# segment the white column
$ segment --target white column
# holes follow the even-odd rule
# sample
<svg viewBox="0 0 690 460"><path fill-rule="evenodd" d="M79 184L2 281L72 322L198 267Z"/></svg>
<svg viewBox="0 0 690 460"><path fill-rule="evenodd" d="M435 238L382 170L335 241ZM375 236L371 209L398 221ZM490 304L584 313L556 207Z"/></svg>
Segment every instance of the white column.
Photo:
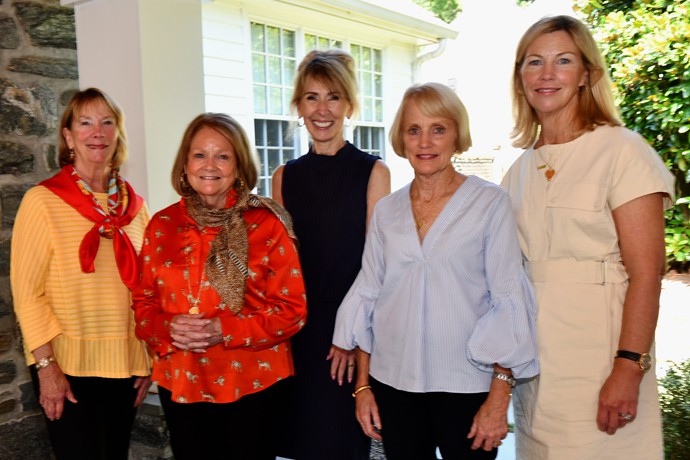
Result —
<svg viewBox="0 0 690 460"><path fill-rule="evenodd" d="M62 5L73 5L75 13L80 88L94 86L103 90L116 100L125 113L130 156L122 171L123 175L147 201L153 213L180 199L171 187L170 171L184 130L193 117L204 111L204 86L201 17L201 0L61 0Z"/></svg>

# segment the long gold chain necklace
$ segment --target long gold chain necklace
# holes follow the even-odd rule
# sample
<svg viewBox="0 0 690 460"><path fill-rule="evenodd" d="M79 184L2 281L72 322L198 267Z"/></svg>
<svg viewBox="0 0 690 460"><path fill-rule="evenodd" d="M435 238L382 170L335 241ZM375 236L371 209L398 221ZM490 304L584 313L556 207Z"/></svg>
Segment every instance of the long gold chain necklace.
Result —
<svg viewBox="0 0 690 460"><path fill-rule="evenodd" d="M185 246L183 249L185 260L185 268L183 274L183 276L187 283L188 291L185 293L183 288L182 291L183 295L187 298L190 307L188 311L189 314L200 314L201 295L210 286L210 282L206 278L205 267L202 267L199 279L199 286L196 297L192 293L190 274L190 268L195 262L193 256L190 255L194 251L189 236L190 227L189 224L185 232Z"/></svg>

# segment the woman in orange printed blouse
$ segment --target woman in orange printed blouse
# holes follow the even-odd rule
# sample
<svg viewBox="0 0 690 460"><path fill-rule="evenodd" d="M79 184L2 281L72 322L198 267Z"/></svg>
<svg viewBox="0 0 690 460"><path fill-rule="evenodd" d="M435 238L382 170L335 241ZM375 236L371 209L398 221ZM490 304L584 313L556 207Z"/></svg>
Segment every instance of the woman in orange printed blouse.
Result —
<svg viewBox="0 0 690 460"><path fill-rule="evenodd" d="M133 293L137 335L145 341L154 355L153 379L157 384L176 460L205 458L222 459L275 459L274 444L285 378L294 374L288 339L304 325L306 316L306 298L290 217L280 205L270 199L248 193L256 184L258 174L257 161L242 127L232 118L223 114L206 113L194 118L185 132L172 171L173 186L183 199L154 215L147 229L140 259L142 279Z"/></svg>

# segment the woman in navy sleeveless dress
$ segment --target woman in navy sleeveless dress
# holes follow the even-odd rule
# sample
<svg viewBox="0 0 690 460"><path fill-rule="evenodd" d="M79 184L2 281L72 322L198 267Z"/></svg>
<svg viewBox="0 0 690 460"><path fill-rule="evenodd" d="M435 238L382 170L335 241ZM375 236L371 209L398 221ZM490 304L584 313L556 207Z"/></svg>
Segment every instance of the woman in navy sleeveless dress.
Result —
<svg viewBox="0 0 690 460"><path fill-rule="evenodd" d="M273 197L284 205L292 216L299 241L299 253L307 292L308 314L306 327L291 339L296 374L291 383L291 397L286 408L285 443L279 455L300 460L364 460L369 458L369 440L363 433L355 417L355 405L352 397L355 368L355 354L332 346L332 337L337 310L360 268L367 223L376 201L390 192L390 173L379 157L364 153L345 140L343 134L345 118L351 116L357 106L357 92L353 59L346 53L339 50L309 52L299 66L292 103L311 136L311 148L307 154L277 169L273 178Z"/></svg>

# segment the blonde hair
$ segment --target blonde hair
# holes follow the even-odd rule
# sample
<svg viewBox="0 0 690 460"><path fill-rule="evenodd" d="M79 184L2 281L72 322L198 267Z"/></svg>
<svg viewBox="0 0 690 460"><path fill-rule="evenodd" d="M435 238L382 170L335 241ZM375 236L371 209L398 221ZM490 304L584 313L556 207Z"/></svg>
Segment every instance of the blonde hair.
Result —
<svg viewBox="0 0 690 460"><path fill-rule="evenodd" d="M540 125L535 111L529 104L524 93L522 75L521 71L528 47L538 38L546 34L561 31L567 32L580 52L586 71L586 81L584 87L580 88L578 108L578 121L582 122L585 130L593 130L596 126L607 124L613 126L622 125L612 92L612 83L609 76L606 63L588 27L578 19L565 15L544 17L529 27L518 43L512 81L512 102L515 125L511 133L513 140L513 146L520 148L528 148L536 141Z"/></svg>
<svg viewBox="0 0 690 460"><path fill-rule="evenodd" d="M358 113L359 109L358 92L354 60L351 55L344 51L337 49L329 50L315 50L308 53L303 59L299 65L294 84L294 89L290 104L293 111L296 111L300 100L304 93L304 89L308 80L312 79L321 83L331 91L339 93L350 105L354 113Z"/></svg>
<svg viewBox="0 0 690 460"><path fill-rule="evenodd" d="M117 104L103 91L95 87L91 87L81 91L76 92L72 97L63 113L58 130L58 160L60 167L70 164L74 164L75 159L64 135L64 127L71 131L73 121L85 107L101 102L111 111L114 117L118 133L116 150L112 158L110 166L113 168L118 168L124 163L128 156L128 152L124 122L124 114Z"/></svg>
<svg viewBox="0 0 690 460"><path fill-rule="evenodd" d="M404 94L390 130L390 140L395 153L402 158L407 158L404 149L404 110L409 103L414 102L423 114L430 117L439 117L453 120L456 129L455 152L460 153L467 151L472 146L469 124L469 119L467 111L461 100L452 89L440 83L431 82L410 86Z"/></svg>
<svg viewBox="0 0 690 460"><path fill-rule="evenodd" d="M258 158L249 141L246 132L238 122L227 114L219 113L202 113L189 123L184 134L174 162L171 175L172 185L175 191L181 196L189 196L196 193L188 183L185 176L184 170L193 138L202 128L207 127L213 129L224 137L232 144L237 160L237 170L238 178L242 180L250 191L255 187L258 179Z"/></svg>

